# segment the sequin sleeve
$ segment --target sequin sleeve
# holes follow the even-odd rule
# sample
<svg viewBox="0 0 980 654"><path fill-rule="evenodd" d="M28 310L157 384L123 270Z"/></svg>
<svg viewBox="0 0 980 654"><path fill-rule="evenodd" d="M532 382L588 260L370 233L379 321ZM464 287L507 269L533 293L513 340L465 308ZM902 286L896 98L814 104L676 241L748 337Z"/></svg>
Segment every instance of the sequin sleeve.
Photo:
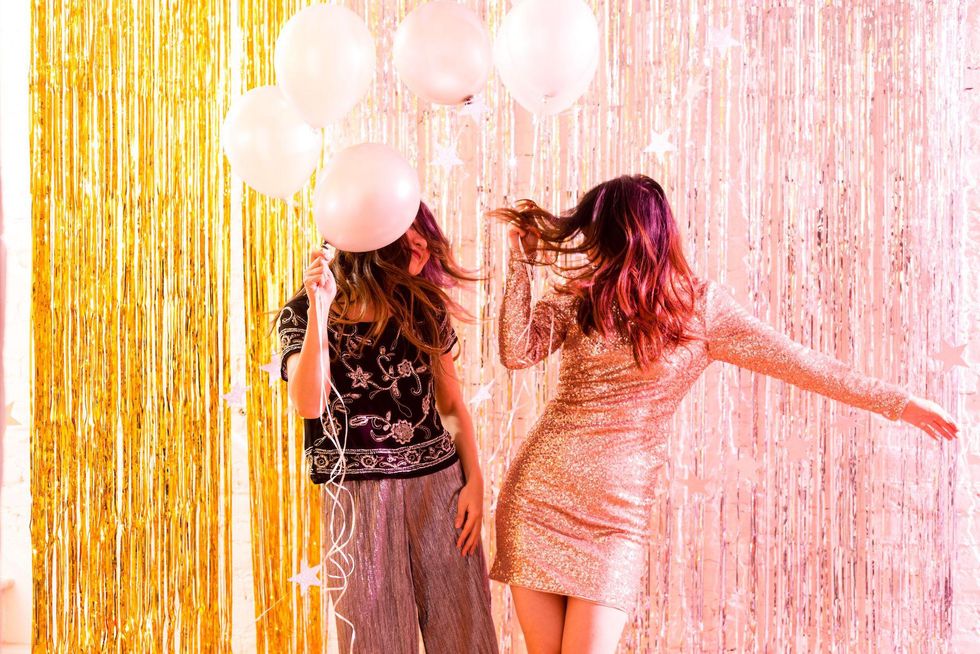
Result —
<svg viewBox="0 0 980 654"><path fill-rule="evenodd" d="M899 386L859 373L846 363L797 343L751 314L735 300L729 292L714 281L709 281L704 304L707 353L710 358L723 361L777 378L852 406L878 413L891 420L898 420L911 396L907 391Z"/></svg>
<svg viewBox="0 0 980 654"><path fill-rule="evenodd" d="M510 369L527 368L542 360L563 344L570 316L570 297L559 295L554 289L531 307L531 289L528 265L511 253L508 264L508 271L500 317L499 340L500 359L504 366Z"/></svg>

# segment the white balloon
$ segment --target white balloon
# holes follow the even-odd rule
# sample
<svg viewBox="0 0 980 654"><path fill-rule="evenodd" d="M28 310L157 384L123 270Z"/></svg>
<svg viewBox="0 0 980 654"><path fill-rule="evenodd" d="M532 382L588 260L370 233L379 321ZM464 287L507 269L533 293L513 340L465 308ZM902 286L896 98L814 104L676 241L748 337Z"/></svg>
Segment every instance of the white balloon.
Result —
<svg viewBox="0 0 980 654"><path fill-rule="evenodd" d="M434 0L411 11L402 22L395 34L393 52L395 66L402 81L421 98L437 104L457 104L476 94L485 85L492 63L490 38L482 22L475 12L464 6L448 0Z"/></svg>
<svg viewBox="0 0 980 654"><path fill-rule="evenodd" d="M251 90L233 102L221 126L221 144L234 173L254 189L272 197L287 198L293 195L308 182L315 169L321 155L322 139L320 132L306 124L295 108L286 98L277 86L263 86Z"/></svg>
<svg viewBox="0 0 980 654"><path fill-rule="evenodd" d="M342 6L318 4L307 7L297 13L284 25L275 44L274 65L278 84L310 125L322 127L343 117L366 93L374 76L376 65L375 44L366 24L356 13Z"/></svg>
<svg viewBox="0 0 980 654"><path fill-rule="evenodd" d="M347 148L336 155L318 179L314 193L314 217L322 237L340 250L359 252L379 249L393 242L403 235L413 223L421 203L420 184L416 170L395 150L383 144L365 143Z"/></svg>
<svg viewBox="0 0 980 654"><path fill-rule="evenodd" d="M546 115L555 114L573 105L589 87L597 70L599 59L599 31L596 17L584 0L525 0L518 4L504 17L495 39L493 52L494 60L502 81L516 101L531 112Z"/></svg>

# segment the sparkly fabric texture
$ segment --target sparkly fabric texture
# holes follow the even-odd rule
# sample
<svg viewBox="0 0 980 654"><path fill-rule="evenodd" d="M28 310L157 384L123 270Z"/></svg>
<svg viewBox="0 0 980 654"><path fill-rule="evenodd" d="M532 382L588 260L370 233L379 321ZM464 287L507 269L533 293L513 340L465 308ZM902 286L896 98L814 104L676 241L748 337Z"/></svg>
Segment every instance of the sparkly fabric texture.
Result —
<svg viewBox="0 0 980 654"><path fill-rule="evenodd" d="M562 347L558 389L521 446L502 485L495 518L498 548L489 577L500 582L581 598L628 611L635 605L647 560L651 516L658 476L665 471L669 422L674 410L706 367L716 359L770 375L837 400L896 419L911 396L902 388L859 374L844 363L792 341L746 311L716 282L699 280L695 314L688 329L699 339L668 351L646 371L634 363L629 343L621 337L584 336L574 318L574 298L551 291L532 307L528 266L512 255L501 312L500 359L508 368L527 368Z"/></svg>
<svg viewBox="0 0 980 654"><path fill-rule="evenodd" d="M416 477L402 478L358 479L346 482L351 495L341 495L345 513L357 513L348 552L355 562L342 596L333 595L337 612L354 624L353 648L350 626L337 619L337 640L342 654L417 654L419 631L428 654L498 654L498 644L491 614L489 582L482 544L465 557L454 547L460 531L454 527L459 494L465 482L462 467L458 461L446 469ZM331 542L326 530L331 517L332 499L324 495L324 543Z"/></svg>

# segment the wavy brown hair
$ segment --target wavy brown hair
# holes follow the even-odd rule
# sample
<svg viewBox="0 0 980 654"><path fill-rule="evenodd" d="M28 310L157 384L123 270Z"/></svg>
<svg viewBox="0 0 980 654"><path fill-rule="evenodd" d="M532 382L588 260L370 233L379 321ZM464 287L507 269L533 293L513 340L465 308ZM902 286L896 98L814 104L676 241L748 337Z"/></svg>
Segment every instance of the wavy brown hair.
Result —
<svg viewBox="0 0 980 654"><path fill-rule="evenodd" d="M426 242L429 258L417 276L408 272L412 254L407 234L386 247L366 252L338 251L330 266L336 281L337 293L330 310L330 321L335 325L350 325L357 321L349 314L358 307L369 306L374 314L368 337L377 338L392 319L398 325L403 336L423 353L437 357L442 354L442 342L450 316L463 321L472 321L472 316L449 296L446 290L467 282L479 281L483 278L459 266L453 258L449 243L428 206L422 201L412 227ZM287 304L305 296L305 289L301 287Z"/></svg>
<svg viewBox="0 0 980 654"><path fill-rule="evenodd" d="M662 187L645 174L619 177L599 184L584 195L576 207L558 217L529 200L520 200L515 207L495 210L491 215L538 235L540 257L533 263L555 267L566 281L556 290L579 298L576 319L583 333L622 334L630 341L635 362L642 368L648 368L665 350L696 339L686 329L694 310L696 279L684 255L680 233Z"/></svg>

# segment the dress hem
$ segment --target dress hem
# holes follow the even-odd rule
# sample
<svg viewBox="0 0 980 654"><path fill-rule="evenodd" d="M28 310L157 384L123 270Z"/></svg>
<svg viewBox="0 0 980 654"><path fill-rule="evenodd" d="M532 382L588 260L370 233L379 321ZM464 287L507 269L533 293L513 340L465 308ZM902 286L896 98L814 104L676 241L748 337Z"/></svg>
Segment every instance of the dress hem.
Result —
<svg viewBox="0 0 980 654"><path fill-rule="evenodd" d="M556 587L547 587L524 582L508 580L497 575L490 574L489 578L494 581L511 586L515 586L530 590L572 597L602 606L618 610L629 615L631 611L623 606L609 601L583 595L566 591Z"/></svg>

